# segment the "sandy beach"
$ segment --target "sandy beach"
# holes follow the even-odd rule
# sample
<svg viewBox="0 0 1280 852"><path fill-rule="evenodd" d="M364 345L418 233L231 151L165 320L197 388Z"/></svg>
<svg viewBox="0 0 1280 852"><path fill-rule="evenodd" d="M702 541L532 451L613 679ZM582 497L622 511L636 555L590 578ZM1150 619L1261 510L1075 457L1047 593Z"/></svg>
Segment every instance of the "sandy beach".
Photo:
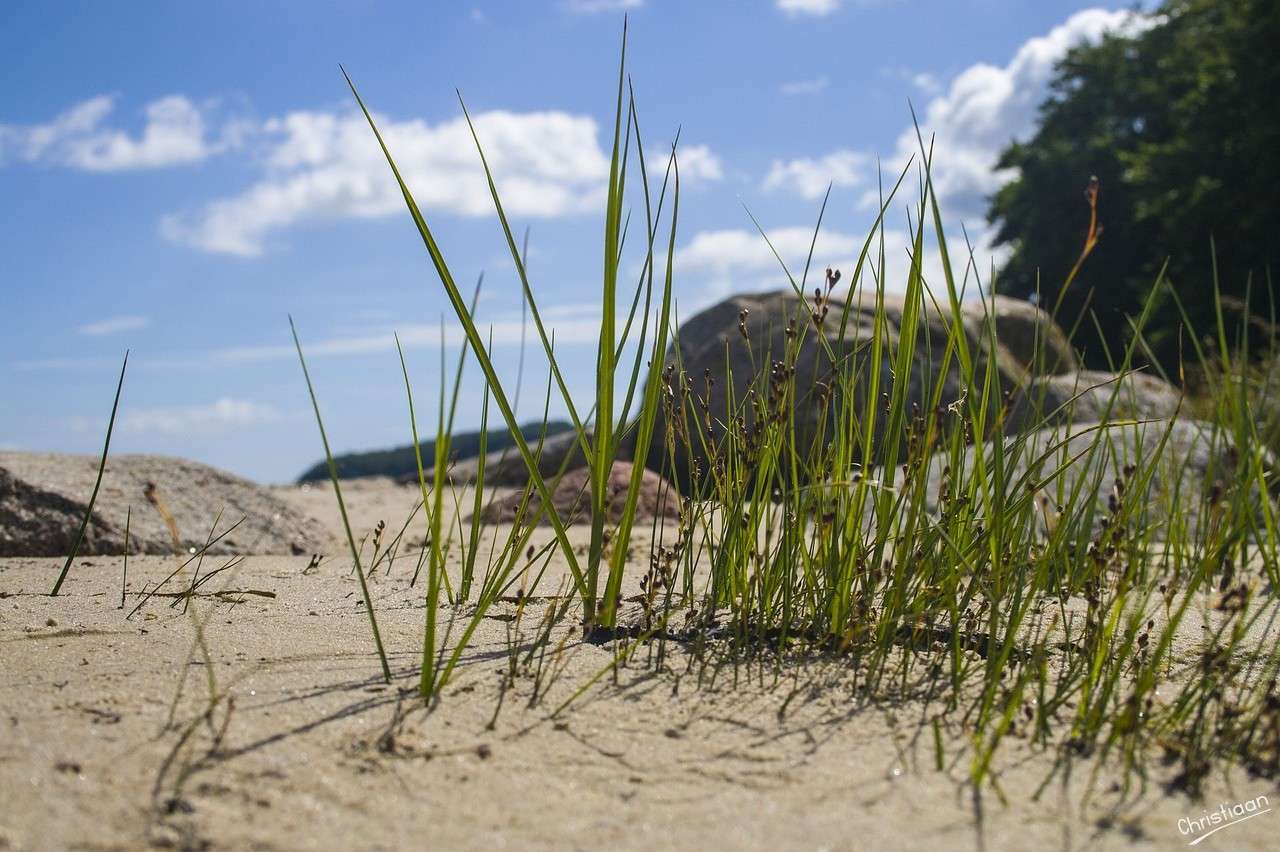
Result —
<svg viewBox="0 0 1280 852"><path fill-rule="evenodd" d="M615 646L583 643L569 626L559 625L541 651L528 652L549 602L500 603L483 622L437 705L426 711L414 692L422 631L422 593L408 584L416 557L406 552L371 582L395 682L383 684L350 561L337 548L316 567L308 557L249 557L203 586L184 614L182 598L155 596L127 620L148 589L181 564L175 557L130 557L126 609L120 609L120 557L78 558L60 598L45 594L59 559L0 560L0 725L1 848L378 849L383 848L1110 849L1183 847L1178 820L1276 791L1273 785L1238 771L1210 777L1202 803L1163 789L1157 763L1145 787L1121 794L1114 769L1083 759L1045 784L1056 756L1010 736L996 756L996 784L976 796L966 779L973 753L958 719L938 728L947 758L938 770L933 719L940 709L918 700L867 702L858 696L848 664L834 657L794 661L731 661L681 645L650 643L614 672ZM399 529L417 490L373 480L347 487L355 525L366 532L380 516ZM1220 835L1221 848L1273 848L1274 816L1266 813ZM327 489L277 489L324 517Z"/></svg>

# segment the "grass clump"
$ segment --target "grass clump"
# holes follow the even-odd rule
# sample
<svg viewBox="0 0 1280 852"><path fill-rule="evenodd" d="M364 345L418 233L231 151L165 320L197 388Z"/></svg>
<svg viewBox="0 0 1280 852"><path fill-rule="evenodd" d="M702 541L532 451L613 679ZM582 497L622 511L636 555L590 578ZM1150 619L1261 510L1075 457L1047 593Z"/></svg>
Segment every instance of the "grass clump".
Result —
<svg viewBox="0 0 1280 852"><path fill-rule="evenodd" d="M995 783L990 767L1003 740L1016 735L1044 748L1119 760L1129 778L1147 779L1149 755L1158 750L1177 768L1173 783L1194 791L1216 760L1228 759L1270 776L1280 767L1280 651L1275 640L1273 590L1280 579L1270 443L1280 423L1258 381L1216 381L1195 405L1195 423L1124 417L1124 376L1138 369L1154 298L1173 291L1162 279L1111 364L1118 375L1100 417L1074 421L1071 400L1051 404L1029 377L1002 368L993 304L973 323L964 306L990 292L969 251L955 264L931 179L929 146L896 178L847 278L835 269L810 293L810 260L790 281L796 315L777 318L784 332L757 338L744 311L739 328L751 358L750 376L725 368L690 376L674 324L673 262L680 189L677 149L672 147L661 182L650 177L626 66L619 69L603 240L601 325L594 396L585 414L569 393L479 136L471 127L494 203L548 367L547 401L558 392L589 470L590 540L581 560L551 499L559 477L545 475L490 358L484 335L372 115L351 87L384 153L485 383L485 419L492 399L529 474L518 521L497 538L477 579L484 466L473 486L471 528L458 527L463 569L454 576L444 558L455 529L444 520L449 438L463 366L460 358L447 408L443 372L434 459L416 462L428 528L424 641L419 691L435 699L488 608L518 587L520 604L534 593L552 555L565 561L570 587L536 630L549 643L554 623L576 616L589 638L619 640L614 665L645 644L658 668L671 641L724 654L778 677L786 661L817 653L848 662L862 699L902 695L932 704L934 725L955 724L971 732L970 775L974 784ZM655 523L639 596L624 598L623 587L645 459L685 486L676 528ZM887 281L884 219L913 169L918 170L905 281ZM631 169L638 170L643 213L640 273L628 300L621 285ZM1211 350L1192 335L1195 362L1237 376L1220 306ZM636 459L619 523L609 523L606 487L616 458ZM437 613L464 602L472 608L448 657ZM555 538L540 550L529 545L533 525L545 514ZM362 588L384 672L390 678L364 576ZM924 259L930 247L940 256L941 280L928 280ZM1200 481L1183 471L1189 458L1207 459ZM415 447L419 445L408 372L402 360ZM1091 227L1071 281L1099 238ZM842 277L871 313L835 289ZM896 289L895 322L887 320L888 293ZM1031 365L1049 360L1040 340Z"/></svg>

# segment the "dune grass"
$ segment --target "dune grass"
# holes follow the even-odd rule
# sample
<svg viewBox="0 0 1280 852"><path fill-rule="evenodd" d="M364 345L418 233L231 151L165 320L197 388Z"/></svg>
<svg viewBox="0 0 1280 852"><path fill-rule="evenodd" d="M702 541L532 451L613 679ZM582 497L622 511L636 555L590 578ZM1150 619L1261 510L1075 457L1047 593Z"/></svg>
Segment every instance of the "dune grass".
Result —
<svg viewBox="0 0 1280 852"><path fill-rule="evenodd" d="M105 437L94 486L87 505L85 513L75 539L62 568L50 592L50 596L57 596L82 545L90 523L104 473L115 423L128 362L129 353L126 351L122 364ZM126 533L125 548L127 554L128 539Z"/></svg>
<svg viewBox="0 0 1280 852"><path fill-rule="evenodd" d="M418 690L436 700L484 613L519 581L519 602L536 591L540 570L553 555L566 563L576 604L553 605L538 632L546 646L555 623L577 618L587 638L617 641L617 662L645 644L659 668L668 642L718 650L776 673L798 654L835 655L856 672L862 697L909 696L937 707L932 725L956 724L971 732L970 775L975 785L995 784L991 763L1003 739L1015 735L1063 754L1119 759L1127 778L1146 779L1149 757L1159 750L1177 769L1175 783L1191 791L1221 759L1273 776L1280 765L1280 658L1272 594L1280 575L1272 459L1263 442L1280 426L1265 383L1237 380L1246 356L1229 349L1221 307L1207 341L1187 318L1188 362L1218 376L1194 407L1201 426L1189 448L1171 422L1127 418L1124 381L1112 383L1105 421L1073 422L1072 400L1056 405L1001 368L993 305L975 327L963 308L990 291L967 249L955 263L931 178L931 148L921 137L919 159L895 178L851 271L831 270L811 293L812 253L798 276L785 268L798 308L778 349L751 339L745 314L740 328L757 363L746 394L732 373L687 375L674 319L673 270L680 188L677 147L672 146L661 181L649 172L625 61L624 31L604 218L600 332L594 397L586 410L570 394L475 125L470 126L529 313L547 361L549 400L554 388L569 415L590 474L590 544L581 560L550 497L559 479L541 472L538 447L526 442L480 326L369 108L347 80L383 152L485 383L484 433L492 399L530 476L516 523L497 533L480 565L483 468L473 488L471 527L458 527L463 569L454 577L444 556L455 530L443 521L449 438L463 368L460 358L447 410L443 366L434 464L417 466L428 526L424 639ZM667 472L692 472L678 525L655 524L639 602L621 596L645 458ZM906 280L888 281L885 216L916 174ZM1110 355L1118 375L1137 369L1154 298L1173 289L1161 279L1125 345ZM620 524L608 521L605 486L616 459L636 458ZM451 651L437 621L444 608L467 603L469 616ZM1200 443L1214 460L1201 482L1182 476L1182 461ZM875 309L870 329L835 286L842 278ZM556 537L540 551L528 546L533 526L545 514ZM819 381L796 370L816 350L830 367ZM631 203L644 211L641 238L625 245ZM360 575L376 648L390 678L369 591ZM628 256L642 270L628 297L620 280ZM925 257L931 246L941 259L942 280L926 280ZM401 356L415 447L419 444L409 374ZM900 291L896 323L886 319L886 293ZM1098 240L1091 227L1069 285ZM710 404L715 382L724 382L727 412ZM1010 429L1015 405L1032 413ZM1031 366L1048 360L1040 339ZM342 494L325 439L336 497Z"/></svg>

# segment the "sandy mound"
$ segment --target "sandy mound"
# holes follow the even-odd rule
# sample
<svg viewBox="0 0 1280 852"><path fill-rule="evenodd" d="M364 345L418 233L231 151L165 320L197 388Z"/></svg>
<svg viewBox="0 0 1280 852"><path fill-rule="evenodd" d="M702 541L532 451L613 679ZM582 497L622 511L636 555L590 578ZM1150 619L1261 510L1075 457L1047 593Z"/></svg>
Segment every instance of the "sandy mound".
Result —
<svg viewBox="0 0 1280 852"><path fill-rule="evenodd" d="M213 554L298 554L318 551L329 538L323 526L254 483L212 467L184 459L143 455L110 455L81 554L121 553L125 546L126 516L129 512L129 550L133 553L168 554L204 546L217 519L217 534L240 524L208 549ZM70 552L86 510L98 471L98 456L7 452L0 454L0 555L55 556Z"/></svg>

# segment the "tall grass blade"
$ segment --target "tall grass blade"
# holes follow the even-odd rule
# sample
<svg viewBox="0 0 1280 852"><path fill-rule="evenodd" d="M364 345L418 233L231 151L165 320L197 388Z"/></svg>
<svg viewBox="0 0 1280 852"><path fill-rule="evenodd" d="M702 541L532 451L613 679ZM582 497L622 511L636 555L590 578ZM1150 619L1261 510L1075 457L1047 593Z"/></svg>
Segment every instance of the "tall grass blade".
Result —
<svg viewBox="0 0 1280 852"><path fill-rule="evenodd" d="M49 596L57 596L66 578L73 561L82 545L99 491L104 472L128 361L129 353L126 350L120 373L106 435L94 486L75 540Z"/></svg>
<svg viewBox="0 0 1280 852"><path fill-rule="evenodd" d="M375 609L368 587L367 581L342 495L337 468L330 448L316 396L293 319L290 315L289 320L291 331L309 393L321 438L331 479L356 573L359 583L384 679L387 683L391 683L392 677L376 618Z"/></svg>

